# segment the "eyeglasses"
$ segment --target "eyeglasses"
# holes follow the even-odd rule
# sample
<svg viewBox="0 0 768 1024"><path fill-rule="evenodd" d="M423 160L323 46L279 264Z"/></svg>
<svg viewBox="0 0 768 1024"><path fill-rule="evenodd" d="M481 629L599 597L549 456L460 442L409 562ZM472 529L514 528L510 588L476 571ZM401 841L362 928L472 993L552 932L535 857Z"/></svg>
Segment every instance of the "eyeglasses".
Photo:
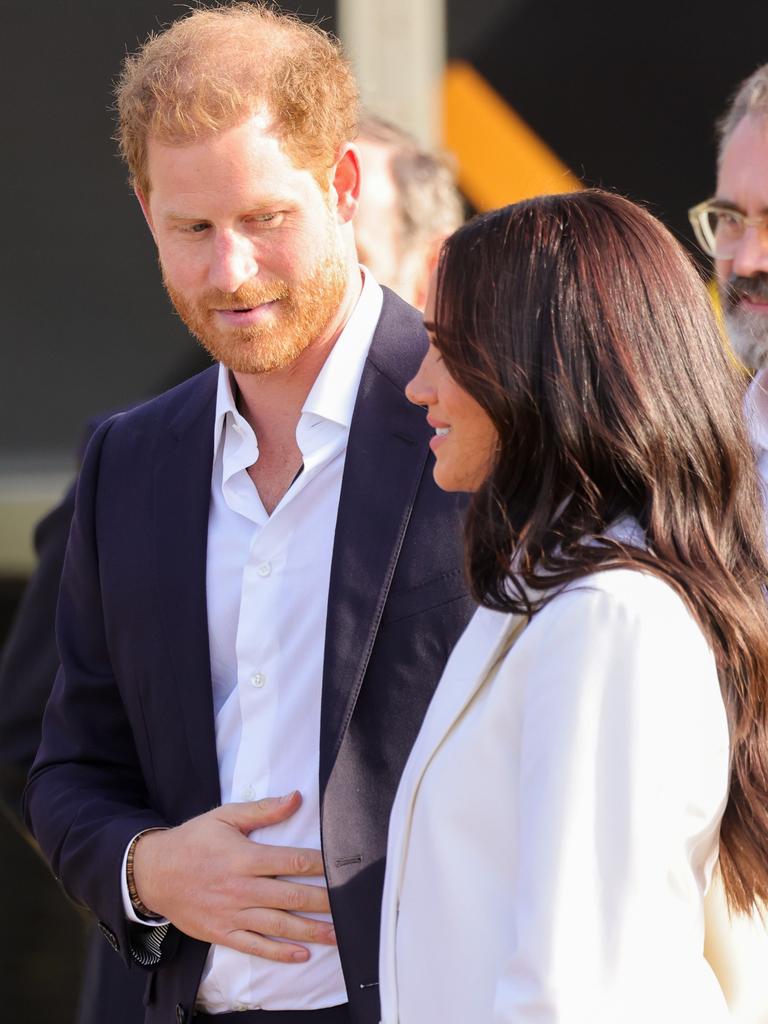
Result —
<svg viewBox="0 0 768 1024"><path fill-rule="evenodd" d="M761 231L764 244L768 244L768 214L749 218L737 210L719 205L711 198L691 208L688 213L689 219L699 243L706 253L717 259L732 259L747 227L755 227Z"/></svg>

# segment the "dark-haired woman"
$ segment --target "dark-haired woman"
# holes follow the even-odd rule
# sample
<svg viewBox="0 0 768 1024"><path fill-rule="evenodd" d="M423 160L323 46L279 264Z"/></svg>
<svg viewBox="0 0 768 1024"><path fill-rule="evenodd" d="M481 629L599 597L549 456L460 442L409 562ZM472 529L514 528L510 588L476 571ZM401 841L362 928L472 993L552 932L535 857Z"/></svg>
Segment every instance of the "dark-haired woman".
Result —
<svg viewBox="0 0 768 1024"><path fill-rule="evenodd" d="M607 193L585 192L533 200L476 218L444 245L427 320L431 347L407 392L434 428L435 479L443 489L474 491L466 529L468 576L480 608L450 659L406 768L392 814L384 901L380 976L384 1024L720 1024L730 1017L703 952L703 898L718 860L732 907L744 910L768 895L768 632L760 498L741 417L741 385L724 352L705 289L685 254L659 222L637 206Z"/></svg>

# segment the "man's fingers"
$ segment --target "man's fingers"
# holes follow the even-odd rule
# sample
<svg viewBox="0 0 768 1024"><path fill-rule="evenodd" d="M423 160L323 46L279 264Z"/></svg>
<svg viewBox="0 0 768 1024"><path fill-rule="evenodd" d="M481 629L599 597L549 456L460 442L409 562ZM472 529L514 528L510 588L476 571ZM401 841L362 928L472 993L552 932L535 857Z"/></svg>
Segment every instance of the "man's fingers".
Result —
<svg viewBox="0 0 768 1024"><path fill-rule="evenodd" d="M326 886L287 882L279 879L264 878L255 880L250 886L243 888L243 896L251 901L251 906L307 913L330 913L328 892Z"/></svg>
<svg viewBox="0 0 768 1024"><path fill-rule="evenodd" d="M301 803L301 795L297 790L286 795L277 797L265 797L259 800L225 804L215 810L215 816L240 830L244 834L284 820L294 814Z"/></svg>
<svg viewBox="0 0 768 1024"><path fill-rule="evenodd" d="M321 851L303 848L274 846L258 843L253 843L251 859L254 873L259 875L291 877L299 876L318 877L325 875Z"/></svg>
<svg viewBox="0 0 768 1024"><path fill-rule="evenodd" d="M233 922L240 930L249 932L265 938L286 940L292 942L331 945L336 945L335 931L332 924L328 922L304 917L284 911L255 907L241 911L234 917Z"/></svg>
<svg viewBox="0 0 768 1024"><path fill-rule="evenodd" d="M285 963L297 963L306 962L310 957L310 953L305 947L286 942L280 942L268 939L261 935L245 930L234 930L217 940L219 945L223 945L246 954Z"/></svg>

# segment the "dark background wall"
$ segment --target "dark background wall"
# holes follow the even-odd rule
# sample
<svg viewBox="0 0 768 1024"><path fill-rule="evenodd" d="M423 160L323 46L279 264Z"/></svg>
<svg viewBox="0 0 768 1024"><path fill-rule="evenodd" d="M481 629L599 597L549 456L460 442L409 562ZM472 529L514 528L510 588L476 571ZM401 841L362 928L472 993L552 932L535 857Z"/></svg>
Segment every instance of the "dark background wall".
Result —
<svg viewBox="0 0 768 1024"><path fill-rule="evenodd" d="M570 3L565 0L446 0L449 17L449 58L468 60L586 184L610 187L645 202L693 249L686 213L690 206L712 194L714 186L714 123L737 84L768 58L768 4L763 0L737 0L725 6L712 0L629 0L623 3L604 0Z"/></svg>

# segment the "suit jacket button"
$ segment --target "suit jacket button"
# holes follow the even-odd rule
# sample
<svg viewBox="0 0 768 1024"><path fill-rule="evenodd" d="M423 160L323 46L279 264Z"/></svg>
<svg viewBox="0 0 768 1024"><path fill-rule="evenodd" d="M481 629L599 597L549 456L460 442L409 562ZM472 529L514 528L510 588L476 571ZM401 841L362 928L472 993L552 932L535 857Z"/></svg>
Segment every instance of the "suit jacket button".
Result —
<svg viewBox="0 0 768 1024"><path fill-rule="evenodd" d="M115 951L119 951L119 942L115 934L107 925L100 921L98 922L98 927L107 940L109 944Z"/></svg>
<svg viewBox="0 0 768 1024"><path fill-rule="evenodd" d="M184 1007L181 1003L178 1003L175 1008L175 1012L177 1024L185 1024L186 1018L186 1013Z"/></svg>

